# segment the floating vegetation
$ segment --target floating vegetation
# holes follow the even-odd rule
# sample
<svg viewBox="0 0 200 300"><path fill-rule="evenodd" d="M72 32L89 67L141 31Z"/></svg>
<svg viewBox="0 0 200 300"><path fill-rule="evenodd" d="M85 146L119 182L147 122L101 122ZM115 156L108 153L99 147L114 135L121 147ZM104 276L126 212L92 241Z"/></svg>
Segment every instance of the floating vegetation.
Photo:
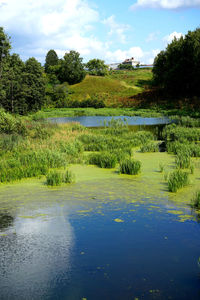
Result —
<svg viewBox="0 0 200 300"><path fill-rule="evenodd" d="M131 159L126 159L120 162L120 173L124 174L135 175L139 174L141 169L141 162L137 160Z"/></svg>
<svg viewBox="0 0 200 300"><path fill-rule="evenodd" d="M168 188L170 192L177 192L177 190L189 184L189 175L188 173L181 170L176 170L170 174L168 178Z"/></svg>
<svg viewBox="0 0 200 300"><path fill-rule="evenodd" d="M117 218L113 220L118 223L123 223L124 221L124 220Z"/></svg>

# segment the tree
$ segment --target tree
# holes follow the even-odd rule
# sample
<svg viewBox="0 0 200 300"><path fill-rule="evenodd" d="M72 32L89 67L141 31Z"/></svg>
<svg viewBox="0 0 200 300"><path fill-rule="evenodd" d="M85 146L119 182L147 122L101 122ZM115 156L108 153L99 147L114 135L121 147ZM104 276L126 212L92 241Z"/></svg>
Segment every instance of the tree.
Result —
<svg viewBox="0 0 200 300"><path fill-rule="evenodd" d="M51 66L57 66L59 62L59 60L56 52L54 51L56 50L49 50L46 56L45 63L44 68L45 66L45 72L47 73L51 72L50 69Z"/></svg>
<svg viewBox="0 0 200 300"><path fill-rule="evenodd" d="M171 93L181 95L200 95L200 87L199 83L200 73L200 30L198 27L194 32L189 31L186 36L179 39L174 39L167 47L165 51L161 51L157 56L154 61L153 74L154 82L159 86L167 90Z"/></svg>
<svg viewBox="0 0 200 300"><path fill-rule="evenodd" d="M24 71L22 75L23 77L23 82L21 94L21 98L27 105L27 110L30 111L35 111L41 109L42 105L44 104L45 90L45 80L43 74L43 68L42 68L40 63L34 58L30 58L25 62L25 66Z"/></svg>
<svg viewBox="0 0 200 300"><path fill-rule="evenodd" d="M134 67L130 64L125 64L121 63L123 64L119 64L118 68L121 70L131 70L129 71L134 70Z"/></svg>
<svg viewBox="0 0 200 300"><path fill-rule="evenodd" d="M70 52L65 54L63 59L62 59L60 63L60 67L58 75L58 79L59 79L61 83L66 82L68 82L70 85L81 82L85 77L86 73L84 69L84 66L82 62L82 58L80 58L80 54L78 52L74 51L70 51Z"/></svg>
<svg viewBox="0 0 200 300"><path fill-rule="evenodd" d="M4 66L4 70L3 75L1 80L2 88L4 92L4 97L1 98L1 103L3 107L7 110L12 112L13 113L21 113L22 107L21 97L22 81L22 75L24 67L24 63L23 62L18 55L14 53L10 56L8 56L7 61L7 62Z"/></svg>
<svg viewBox="0 0 200 300"><path fill-rule="evenodd" d="M4 63L5 63L7 58L9 54L9 49L10 51L11 47L10 43L9 38L5 33L2 26L1 28L0 26L0 81L3 73Z"/></svg>
<svg viewBox="0 0 200 300"><path fill-rule="evenodd" d="M88 70L90 74L90 75L105 76L108 72L108 67L103 60L97 59L92 59L86 64L86 68L88 68Z"/></svg>

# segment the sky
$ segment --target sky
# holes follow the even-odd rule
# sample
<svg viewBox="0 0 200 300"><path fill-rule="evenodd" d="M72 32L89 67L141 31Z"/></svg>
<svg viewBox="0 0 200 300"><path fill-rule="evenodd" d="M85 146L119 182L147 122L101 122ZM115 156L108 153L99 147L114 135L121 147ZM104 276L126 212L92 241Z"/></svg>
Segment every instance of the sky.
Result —
<svg viewBox="0 0 200 300"><path fill-rule="evenodd" d="M18 53L23 60L33 57L37 58L42 64L45 62L45 56L50 49L54 49L61 59L67 51L73 50L78 51L85 62L93 58L103 59L107 63L121 62L127 58L133 57L141 63L148 64L152 64L155 57L160 51L165 49L168 43L172 41L174 37L179 38L190 30L194 30L200 26L200 0L100 0L0 0L0 25L11 38L12 52Z"/></svg>

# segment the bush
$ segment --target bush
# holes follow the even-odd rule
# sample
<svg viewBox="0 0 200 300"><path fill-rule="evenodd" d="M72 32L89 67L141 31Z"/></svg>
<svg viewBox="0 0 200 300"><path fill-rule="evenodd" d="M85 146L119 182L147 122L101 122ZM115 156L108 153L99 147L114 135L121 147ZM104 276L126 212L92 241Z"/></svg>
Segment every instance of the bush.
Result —
<svg viewBox="0 0 200 300"><path fill-rule="evenodd" d="M107 152L103 152L101 153L93 154L89 156L89 164L93 164L98 166L102 168L114 168L116 166L117 160L116 156Z"/></svg>
<svg viewBox="0 0 200 300"><path fill-rule="evenodd" d="M139 173L141 169L141 162L136 160L130 159L126 159L120 162L120 173L125 174L135 175L139 174Z"/></svg>
<svg viewBox="0 0 200 300"><path fill-rule="evenodd" d="M169 175L168 182L168 188L170 192L177 192L177 190L189 184L189 174L180 170L177 170L173 172Z"/></svg>
<svg viewBox="0 0 200 300"><path fill-rule="evenodd" d="M20 118L13 117L11 114L7 113L2 109L0 109L0 133L11 134L15 134L26 135L27 133L27 132L26 128L24 124Z"/></svg>

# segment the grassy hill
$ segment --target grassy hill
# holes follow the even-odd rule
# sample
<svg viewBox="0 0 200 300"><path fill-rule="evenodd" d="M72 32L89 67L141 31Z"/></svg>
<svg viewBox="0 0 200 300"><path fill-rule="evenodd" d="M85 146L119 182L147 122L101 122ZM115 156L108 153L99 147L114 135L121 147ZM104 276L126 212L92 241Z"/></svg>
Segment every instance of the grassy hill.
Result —
<svg viewBox="0 0 200 300"><path fill-rule="evenodd" d="M103 99L107 106L119 104L120 101L128 99L133 96L144 91L151 83L152 77L152 69L137 69L132 71L112 71L109 75L104 77L87 75L85 79L80 83L70 86L71 96L72 100L76 100L81 101L90 98L96 97L99 99Z"/></svg>

